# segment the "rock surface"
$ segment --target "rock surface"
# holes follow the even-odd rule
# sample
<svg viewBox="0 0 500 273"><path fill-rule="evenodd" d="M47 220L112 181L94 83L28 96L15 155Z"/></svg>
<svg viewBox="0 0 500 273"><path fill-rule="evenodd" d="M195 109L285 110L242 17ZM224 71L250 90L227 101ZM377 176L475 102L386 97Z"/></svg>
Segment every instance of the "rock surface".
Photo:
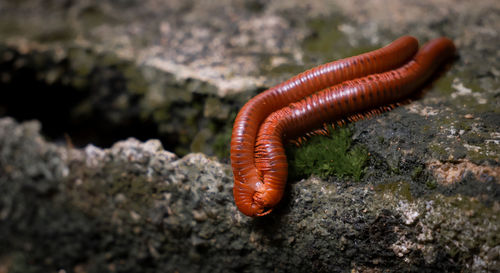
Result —
<svg viewBox="0 0 500 273"><path fill-rule="evenodd" d="M230 1L52 1L0 1L0 115L14 117L22 122L4 116L0 121L0 272L269 272L367 272L436 271L493 272L500 267L500 102L499 5L493 0L474 2L464 0L388 1ZM453 39L459 50L459 57L416 101L392 111L350 125L353 142L364 146L370 155L361 180L331 177L326 181L313 177L289 183L284 199L270 216L250 220L238 212L232 200L232 172L226 160L188 151L226 156L232 119L248 96L317 64L377 48L404 34L416 35L422 43L441 34Z"/></svg>
<svg viewBox="0 0 500 273"><path fill-rule="evenodd" d="M453 271L467 270L474 271L498 268L500 248L498 244L500 206L498 202L488 205L474 197L433 193L417 198L412 195L410 182L397 182L375 186L371 184L342 181L327 182L312 178L291 184L283 204L269 217L251 219L237 212L231 196L232 180L229 167L201 154L191 154L181 158L163 150L157 139L142 143L134 139L120 142L105 150L90 145L81 150L57 146L44 141L38 132L40 125L36 121L18 124L9 118L0 119L0 141L2 174L0 180L1 199L0 214L3 264L11 273L61 269L82 272L124 272L195 271L208 272L232 270L257 271L299 271L309 270L325 272L353 270L385 269L396 271L440 270Z"/></svg>

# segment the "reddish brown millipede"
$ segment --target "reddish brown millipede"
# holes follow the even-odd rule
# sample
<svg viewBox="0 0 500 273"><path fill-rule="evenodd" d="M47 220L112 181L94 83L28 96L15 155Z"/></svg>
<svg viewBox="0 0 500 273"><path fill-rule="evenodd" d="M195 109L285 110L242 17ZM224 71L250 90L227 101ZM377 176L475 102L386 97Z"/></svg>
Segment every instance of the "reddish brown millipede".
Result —
<svg viewBox="0 0 500 273"><path fill-rule="evenodd" d="M235 182L233 192L236 204L240 211L249 216L259 216L267 214L281 200L287 177L287 164L282 142L283 138L299 135L321 127L325 122L330 121L399 100L422 85L442 62L455 52L453 42L445 38L437 39L422 47L414 59L408 62L417 50L418 44L414 38L406 36L383 48L372 52L319 66L296 76L289 80L258 95L245 104L239 113L234 123L231 144L231 160ZM391 70L402 65L409 62L399 69Z"/></svg>

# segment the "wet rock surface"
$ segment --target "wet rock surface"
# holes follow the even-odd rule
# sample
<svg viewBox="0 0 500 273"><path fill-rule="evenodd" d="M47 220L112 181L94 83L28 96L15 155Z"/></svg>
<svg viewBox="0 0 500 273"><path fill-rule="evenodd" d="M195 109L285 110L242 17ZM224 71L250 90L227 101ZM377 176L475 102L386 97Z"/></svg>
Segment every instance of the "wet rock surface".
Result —
<svg viewBox="0 0 500 273"><path fill-rule="evenodd" d="M500 9L496 1L378 1L251 1L76 1L0 1L0 132L0 272L42 272L63 270L67 272L213 272L242 271L253 272L438 271L493 272L500 267L500 178L499 45ZM347 177L322 180L315 177L289 182L284 199L271 215L254 220L239 214L232 200L232 174L227 159L231 123L239 107L252 95L312 66L379 47L404 34L417 36L422 43L441 34L453 39L459 50L457 59L411 103L348 126L354 143L364 147L370 155L360 181Z"/></svg>

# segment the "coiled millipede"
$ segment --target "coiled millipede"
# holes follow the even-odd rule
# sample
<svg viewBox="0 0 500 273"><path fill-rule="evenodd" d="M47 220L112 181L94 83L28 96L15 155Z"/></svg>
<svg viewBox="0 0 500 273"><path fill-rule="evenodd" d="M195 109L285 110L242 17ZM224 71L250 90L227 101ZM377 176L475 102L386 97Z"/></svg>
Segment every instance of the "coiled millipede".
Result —
<svg viewBox="0 0 500 273"><path fill-rule="evenodd" d="M439 38L431 41L418 50L418 42L414 37L404 36L385 47L371 52L325 64L309 70L263 92L253 98L244 105L237 116L233 128L231 142L231 161L234 177L233 193L236 205L241 212L249 216L260 216L268 214L281 199L285 188L288 168L282 139L300 136L320 128L326 123L398 101L420 88L443 63L455 54L455 47L452 41L446 38Z"/></svg>

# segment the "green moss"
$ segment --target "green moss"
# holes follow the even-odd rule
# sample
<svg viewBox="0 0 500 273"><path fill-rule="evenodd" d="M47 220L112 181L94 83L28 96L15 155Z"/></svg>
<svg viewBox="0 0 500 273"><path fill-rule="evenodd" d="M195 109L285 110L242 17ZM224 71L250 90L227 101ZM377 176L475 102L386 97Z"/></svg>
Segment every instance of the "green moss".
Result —
<svg viewBox="0 0 500 273"><path fill-rule="evenodd" d="M427 183L425 184L428 189L432 190L436 188L437 187L437 183L436 180L432 179L425 182Z"/></svg>
<svg viewBox="0 0 500 273"><path fill-rule="evenodd" d="M412 193L411 195L410 183L399 181L401 182L397 182L382 184L375 186L375 190L380 194L390 193L395 199L403 198L408 201L411 202L414 200Z"/></svg>
<svg viewBox="0 0 500 273"><path fill-rule="evenodd" d="M341 15L335 14L327 17L313 19L308 22L308 26L311 31L311 35L304 40L302 47L305 53L305 59L306 63L319 58L322 62L334 60L356 55L376 49L379 46L367 46L353 47L348 41L343 33L339 29L339 24L344 21Z"/></svg>
<svg viewBox="0 0 500 273"><path fill-rule="evenodd" d="M433 83L433 84L435 88L433 88L442 95L447 96L451 95L451 94L456 91L452 88L453 78L454 80L455 76L448 73L442 77L437 78Z"/></svg>
<svg viewBox="0 0 500 273"><path fill-rule="evenodd" d="M141 71L135 66L130 63L126 63L122 69L123 70L123 74L127 80L126 85L127 83L127 88L131 93L136 94L145 94L148 90L148 83L146 79L144 77Z"/></svg>
<svg viewBox="0 0 500 273"><path fill-rule="evenodd" d="M219 158L229 158L230 154L230 147L231 135L232 131L230 127L224 129L222 133L217 134L214 141L214 151L215 155Z"/></svg>
<svg viewBox="0 0 500 273"><path fill-rule="evenodd" d="M231 122L227 123L221 128L214 123L210 123L211 129L215 136L213 144L213 150L215 155L220 159L225 159L229 158L230 154L230 146L232 131L232 126L236 117L237 113L236 111L230 111L228 115Z"/></svg>
<svg viewBox="0 0 500 273"><path fill-rule="evenodd" d="M341 20L336 16L332 16L330 17L313 19L308 22L308 26L312 33L308 38L304 40L303 48L306 52L313 53L325 53L325 57L329 55L328 53L335 54L334 50L337 46L338 42L343 36L342 32L337 28Z"/></svg>
<svg viewBox="0 0 500 273"><path fill-rule="evenodd" d="M457 73L456 78L460 79L460 81L466 88L471 89L471 92L481 92L484 90L483 89L480 84L479 81L478 77L474 76L473 75L477 72L469 71L461 71Z"/></svg>
<svg viewBox="0 0 500 273"><path fill-rule="evenodd" d="M418 166L412 170L411 177L414 181L416 179L422 174L423 168L422 166Z"/></svg>
<svg viewBox="0 0 500 273"><path fill-rule="evenodd" d="M302 147L287 149L289 161L289 171L291 177L305 177L313 174L325 178L334 175L338 177L352 177L356 180L359 180L363 173L363 168L368 158L368 153L366 149L359 145L352 145L352 131L348 128L334 129L331 135L327 136L315 136L306 142Z"/></svg>
<svg viewBox="0 0 500 273"><path fill-rule="evenodd" d="M472 125L473 121L461 119L462 120L458 119L457 120L455 124L456 129L459 130L469 131L472 130Z"/></svg>
<svg viewBox="0 0 500 273"><path fill-rule="evenodd" d="M428 145L428 149L432 152L434 157L443 157L447 156L448 153L446 152L445 148L440 145L436 143L435 143Z"/></svg>

